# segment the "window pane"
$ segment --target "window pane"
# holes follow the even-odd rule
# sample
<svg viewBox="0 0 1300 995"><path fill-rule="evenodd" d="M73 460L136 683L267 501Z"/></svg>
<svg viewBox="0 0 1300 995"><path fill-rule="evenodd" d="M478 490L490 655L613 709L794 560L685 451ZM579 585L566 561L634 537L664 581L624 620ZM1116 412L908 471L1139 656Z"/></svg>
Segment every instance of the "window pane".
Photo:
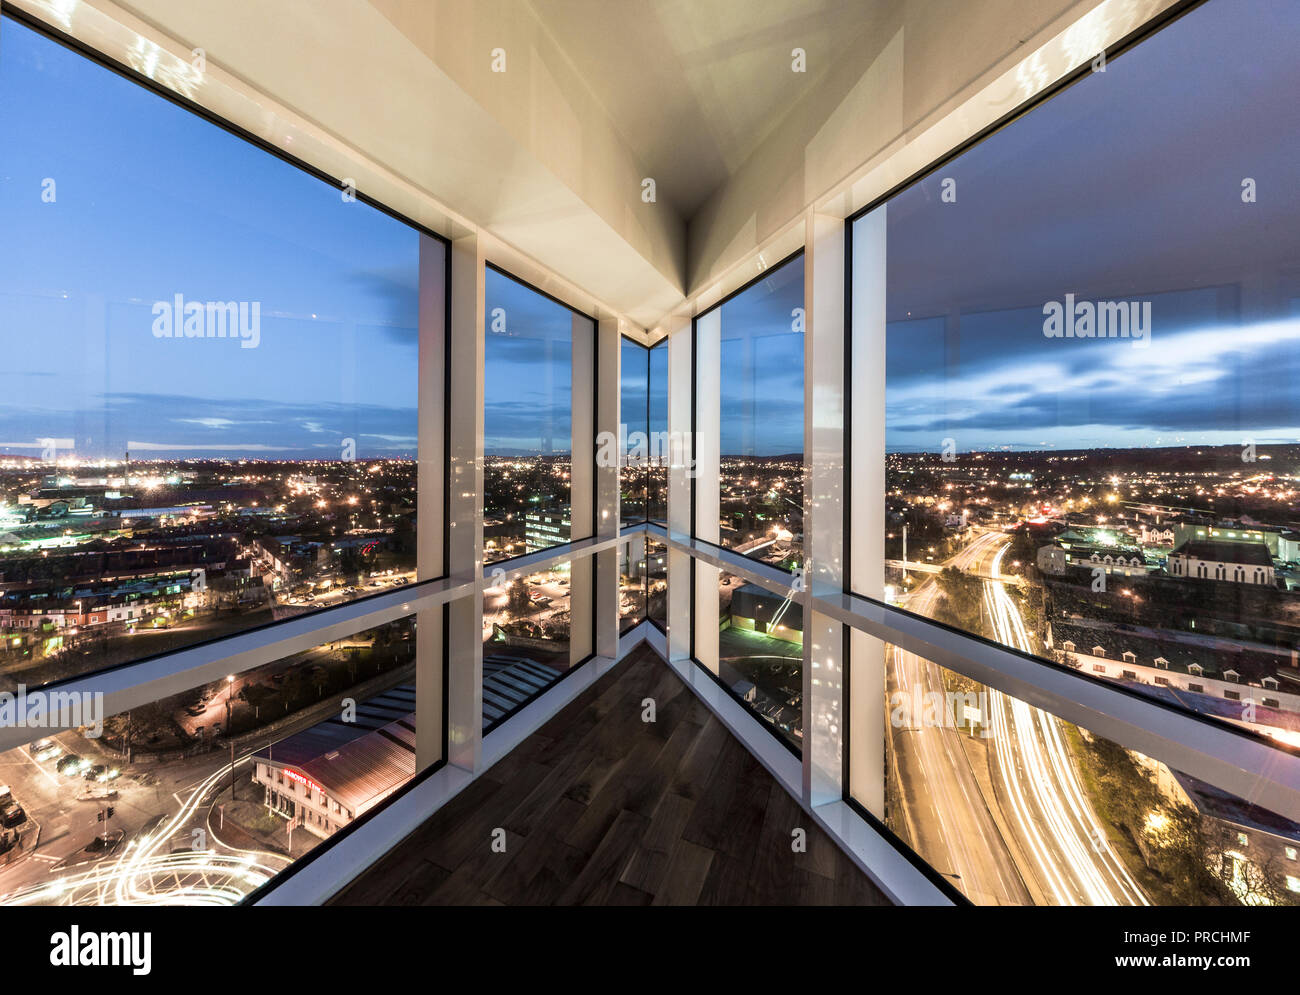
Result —
<svg viewBox="0 0 1300 995"><path fill-rule="evenodd" d="M483 725L486 732L559 679L570 667L590 654L590 633L581 629L575 631L571 611L571 588L574 583L585 585L590 598L590 559L572 565L566 562L548 570L502 582L484 590L483 627Z"/></svg>
<svg viewBox="0 0 1300 995"><path fill-rule="evenodd" d="M802 705L802 606L790 593L780 594L724 572L719 579L719 677L724 685L773 729L790 746L799 751L803 738Z"/></svg>
<svg viewBox="0 0 1300 995"><path fill-rule="evenodd" d="M649 473L648 519L666 523L667 517L668 475L672 452L668 434L668 343L665 337L649 350L649 374L648 407L649 429L652 441L651 452L651 465Z"/></svg>
<svg viewBox="0 0 1300 995"><path fill-rule="evenodd" d="M10 904L93 905L150 904L233 904L390 796L415 774L415 619L408 617L105 719L98 738L70 729L5 754L6 781L17 807L0 816L0 848L39 857L0 864L0 902Z"/></svg>
<svg viewBox="0 0 1300 995"><path fill-rule="evenodd" d="M622 453L625 458L620 473L621 494L620 515L623 525L635 524L646 519L647 483L651 454L648 420L648 369L649 349L624 337L621 341L621 363L620 406L623 441Z"/></svg>
<svg viewBox="0 0 1300 995"><path fill-rule="evenodd" d="M802 563L804 386L803 373L803 260L801 255L721 306L721 353L720 456L721 470L720 545L790 570Z"/></svg>
<svg viewBox="0 0 1300 995"><path fill-rule="evenodd" d="M647 617L665 632L667 624L666 608L667 590L667 550L665 545L647 537L646 548Z"/></svg>
<svg viewBox="0 0 1300 995"><path fill-rule="evenodd" d="M620 594L620 634L629 631L646 618L646 588L647 580L644 536L636 536L619 546Z"/></svg>
<svg viewBox="0 0 1300 995"><path fill-rule="evenodd" d="M1300 845L1300 825L1011 697L898 648L885 645L886 698L885 815L885 824L956 888L977 904L1118 905L1178 905L1297 904L1300 898L1287 881L1297 873L1288 853ZM855 667L864 646L855 640Z"/></svg>
<svg viewBox="0 0 1300 995"><path fill-rule="evenodd" d="M1295 485L1300 419L1300 185L1294 149L1300 130L1293 94L1299 85L1300 8L1283 0L1225 0L1201 6L951 162L856 223L855 240L886 239L887 583L902 606L1186 708L1215 715L1290 742L1300 741L1300 696L1291 692L1300 628L1300 506ZM1104 119L1106 142L1064 142L1065 135L1092 134ZM1169 162L1181 163L1175 183L1159 179Z"/></svg>
<svg viewBox="0 0 1300 995"><path fill-rule="evenodd" d="M436 253L441 273L442 244L7 18L0 67L0 199L0 383L0 667L35 685L240 631L414 579L416 518L417 330L421 254Z"/></svg>
<svg viewBox="0 0 1300 995"><path fill-rule="evenodd" d="M486 274L487 329L485 347L484 466L485 562L506 559L565 543L570 539L570 485L572 442L572 401L575 313L491 267ZM589 321L581 319L581 335L594 334Z"/></svg>

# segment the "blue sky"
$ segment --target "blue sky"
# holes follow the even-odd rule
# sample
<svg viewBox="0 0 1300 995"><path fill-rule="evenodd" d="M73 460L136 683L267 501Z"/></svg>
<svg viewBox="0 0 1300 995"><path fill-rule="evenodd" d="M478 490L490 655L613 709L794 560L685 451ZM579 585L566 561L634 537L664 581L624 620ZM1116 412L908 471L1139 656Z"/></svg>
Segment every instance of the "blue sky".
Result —
<svg viewBox="0 0 1300 995"><path fill-rule="evenodd" d="M40 438L70 439L83 457L117 456L130 445L133 458L218 455L339 457L344 439L354 438L358 456L415 455L418 232L360 202L345 203L339 191L6 18L0 36L0 201L5 238L0 239L0 452L36 455ZM259 348L246 350L228 339L155 339L152 304L180 293L189 301L260 301L262 322ZM55 202L41 201L45 178L55 180Z"/></svg>
<svg viewBox="0 0 1300 995"><path fill-rule="evenodd" d="M1212 0L895 197L886 205L888 242L887 446L892 450L936 449L950 436L961 450L1300 442L1300 99L1300 5L1291 0ZM140 88L6 18L0 37L0 332L0 453L37 454L44 438L69 439L79 456L197 456L334 457L351 437L360 456L415 455L418 235L414 230ZM803 450L803 345L789 315L802 301L802 263L795 261L723 306L722 453L764 456ZM485 443L488 453L564 453L570 449L572 312L498 273L488 272L488 306L506 310L509 332L487 335ZM1082 300L1151 301L1155 326L1147 350L1123 341L1052 340L1042 335L1042 306L1070 292ZM160 340L151 335L152 304L179 293L192 301L260 301L261 345L247 350L228 340ZM1256 203L1241 202L1242 177L1257 183ZM940 200L943 179L956 180L957 202ZM57 184L54 204L40 198L46 177ZM662 348L651 359L653 381L667 360ZM664 403L657 379L650 393L656 415Z"/></svg>
<svg viewBox="0 0 1300 995"><path fill-rule="evenodd" d="M762 280L721 305L720 452L724 455L769 456L803 452L803 362L804 336L795 327L794 309L803 309L803 259L802 255L771 272Z"/></svg>
<svg viewBox="0 0 1300 995"><path fill-rule="evenodd" d="M937 450L951 437L960 451L994 448L1033 449L1300 442L1300 59L1300 5L1293 0L1211 0L887 202L887 446L894 451ZM1068 293L1080 300L1151 301L1153 326L1148 349L1137 349L1127 340L1046 339L1042 306ZM1242 179L1256 182L1256 203L1242 202ZM956 203L941 200L944 179L955 180Z"/></svg>
<svg viewBox="0 0 1300 995"><path fill-rule="evenodd" d="M571 415L574 312L490 267L486 272L485 301L487 327L485 339L484 447L487 454L512 455L561 454L571 452ZM594 328L584 319L583 332L594 336Z"/></svg>

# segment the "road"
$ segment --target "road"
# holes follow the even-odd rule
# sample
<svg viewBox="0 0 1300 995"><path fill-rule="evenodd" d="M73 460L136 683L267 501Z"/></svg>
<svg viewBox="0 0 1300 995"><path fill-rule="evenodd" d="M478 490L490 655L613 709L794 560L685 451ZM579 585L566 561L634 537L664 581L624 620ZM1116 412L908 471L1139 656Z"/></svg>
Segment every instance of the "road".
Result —
<svg viewBox="0 0 1300 995"><path fill-rule="evenodd" d="M229 844L208 829L208 814L220 791L229 789L229 756L219 750L149 768L150 776L144 783L127 774L106 786L117 791L117 797L103 803L115 809L109 826L126 837L118 850L99 858L86 853L85 848L104 828L96 819L102 804L77 798L90 785L81 778L57 774L54 760L36 762L25 747L3 753L0 764L14 795L41 828L39 848L0 869L0 904L106 905L111 904L233 904L289 864L287 856L263 850L251 851ZM53 737L65 753L76 752L91 759L96 756L77 732L65 732ZM237 767L246 769L250 754L237 758ZM243 779L241 793L250 790Z"/></svg>
<svg viewBox="0 0 1300 995"><path fill-rule="evenodd" d="M1109 843L1107 835L1090 804L1066 742L1063 724L1053 715L990 688L989 703L997 769L1006 811L1013 822L1022 850L1029 854L1040 886L1054 905L1149 905L1147 899ZM1017 606L1002 581L994 579L984 584L984 604L998 642L1025 651L1032 651L1031 639ZM1005 542L998 547L989 565L992 577L1001 578L1001 563L1009 547Z"/></svg>
<svg viewBox="0 0 1300 995"><path fill-rule="evenodd" d="M989 799L978 782L956 729L923 723L908 731L905 742L893 731L908 821L916 849L949 876L964 893L980 904L1026 904L1038 898L1054 904L1149 904L1113 850L1087 798L1065 741L1063 725L1054 716L989 688L992 755L989 760L996 797ZM1030 636L1000 568L1010 540L996 531L981 534L945 564L984 578L984 608L992 620L994 636L1006 645L1031 651ZM893 646L889 689L910 693L915 685L924 693L945 691L941 667ZM940 589L928 578L908 596L906 608L919 614L932 616ZM1005 827L1000 829L989 805L998 805Z"/></svg>
<svg viewBox="0 0 1300 995"><path fill-rule="evenodd" d="M1032 904L1031 897L990 812L960 741L962 733L954 728L916 721L906 729L890 728L912 846L972 900L981 904ZM895 692L903 693L909 702L917 689L920 695L945 692L942 670L938 665L897 647L890 647L891 663L886 677L891 701ZM933 579L927 579L909 596L908 609L922 615L932 615L940 591ZM974 563L984 547L995 541L992 534L980 537L950 560L948 564L962 569Z"/></svg>

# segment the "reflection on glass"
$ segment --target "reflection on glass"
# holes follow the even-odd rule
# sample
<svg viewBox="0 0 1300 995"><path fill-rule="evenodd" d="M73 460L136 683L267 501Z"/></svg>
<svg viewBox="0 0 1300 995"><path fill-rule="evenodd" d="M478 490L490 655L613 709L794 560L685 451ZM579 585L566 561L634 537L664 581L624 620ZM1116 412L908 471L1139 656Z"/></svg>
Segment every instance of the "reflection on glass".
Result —
<svg viewBox="0 0 1300 995"><path fill-rule="evenodd" d="M1300 694L1294 680L1300 643L1300 391L1300 275L1300 198L1294 183L1266 202L1222 178L1248 160L1256 172L1292 176L1296 120L1288 97L1299 85L1300 8L1284 0L1226 0L1200 7L1145 41L1099 77L1084 79L855 223L855 245L883 238L886 261L886 586L899 605L1185 708L1211 714L1289 743L1300 743ZM1066 150L1059 138L1105 118L1109 145L1134 150L1120 160L1098 145ZM1187 163L1176 186L1153 198L1145 166L1170 160ZM1235 46L1252 54L1223 74L1201 62ZM1022 220L1013 232L1001 222L1013 212ZM1232 142L1205 144L1215 134L1231 134Z"/></svg>
<svg viewBox="0 0 1300 995"><path fill-rule="evenodd" d="M0 259L0 669L31 685L66 678L338 603L415 578L418 276L421 254L443 255L439 243L263 151L8 18L0 67L0 214L5 218ZM57 162L57 185L34 197L14 178L49 175ZM167 236L181 220L197 237L181 252ZM148 171L130 165L144 146L155 150Z"/></svg>
<svg viewBox="0 0 1300 995"><path fill-rule="evenodd" d="M719 677L726 687L778 733L782 739L797 750L803 741L802 672L803 636L802 607L792 591L781 594L726 573L720 576L719 597Z"/></svg>
<svg viewBox="0 0 1300 995"><path fill-rule="evenodd" d="M491 267L486 272L485 296L487 313L484 380L484 510L485 561L491 563L567 543L571 535L572 399L574 336L595 334L589 320L576 320L575 313Z"/></svg>
<svg viewBox="0 0 1300 995"><path fill-rule="evenodd" d="M1124 905L1298 904L1300 881L1295 855L1300 845L1300 825L1066 722L1048 713L893 646L886 646L886 825L954 886L977 904Z"/></svg>
<svg viewBox="0 0 1300 995"><path fill-rule="evenodd" d="M803 533L803 433L804 429L803 324L803 259L801 255L721 305L720 500L720 545L786 569L794 569L802 563Z"/></svg>
<svg viewBox="0 0 1300 995"><path fill-rule="evenodd" d="M53 733L3 757L12 806L0 810L0 903L70 905L177 904L233 904L398 790L415 772L414 620L408 617L105 719L98 738L91 728Z"/></svg>
<svg viewBox="0 0 1300 995"><path fill-rule="evenodd" d="M571 666L571 586L573 572L569 563L562 563L546 571L502 581L498 586L483 591L483 727L488 729L508 716L559 678Z"/></svg>

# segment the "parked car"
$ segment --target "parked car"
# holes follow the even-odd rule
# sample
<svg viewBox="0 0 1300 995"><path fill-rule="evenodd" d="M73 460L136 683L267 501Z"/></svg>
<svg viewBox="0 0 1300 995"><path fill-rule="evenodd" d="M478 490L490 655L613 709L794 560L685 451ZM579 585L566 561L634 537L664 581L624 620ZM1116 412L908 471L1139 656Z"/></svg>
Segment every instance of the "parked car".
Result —
<svg viewBox="0 0 1300 995"><path fill-rule="evenodd" d="M23 824L27 819L25 812L17 802L12 800L0 807L0 823L6 828L12 828Z"/></svg>
<svg viewBox="0 0 1300 995"><path fill-rule="evenodd" d="M38 762L48 760L58 756L61 751L59 745L52 739L45 738L33 743L30 748L33 758Z"/></svg>
<svg viewBox="0 0 1300 995"><path fill-rule="evenodd" d="M69 754L60 759L56 767L57 772L71 777L75 777L83 770L87 763L85 759L78 755L74 754Z"/></svg>

